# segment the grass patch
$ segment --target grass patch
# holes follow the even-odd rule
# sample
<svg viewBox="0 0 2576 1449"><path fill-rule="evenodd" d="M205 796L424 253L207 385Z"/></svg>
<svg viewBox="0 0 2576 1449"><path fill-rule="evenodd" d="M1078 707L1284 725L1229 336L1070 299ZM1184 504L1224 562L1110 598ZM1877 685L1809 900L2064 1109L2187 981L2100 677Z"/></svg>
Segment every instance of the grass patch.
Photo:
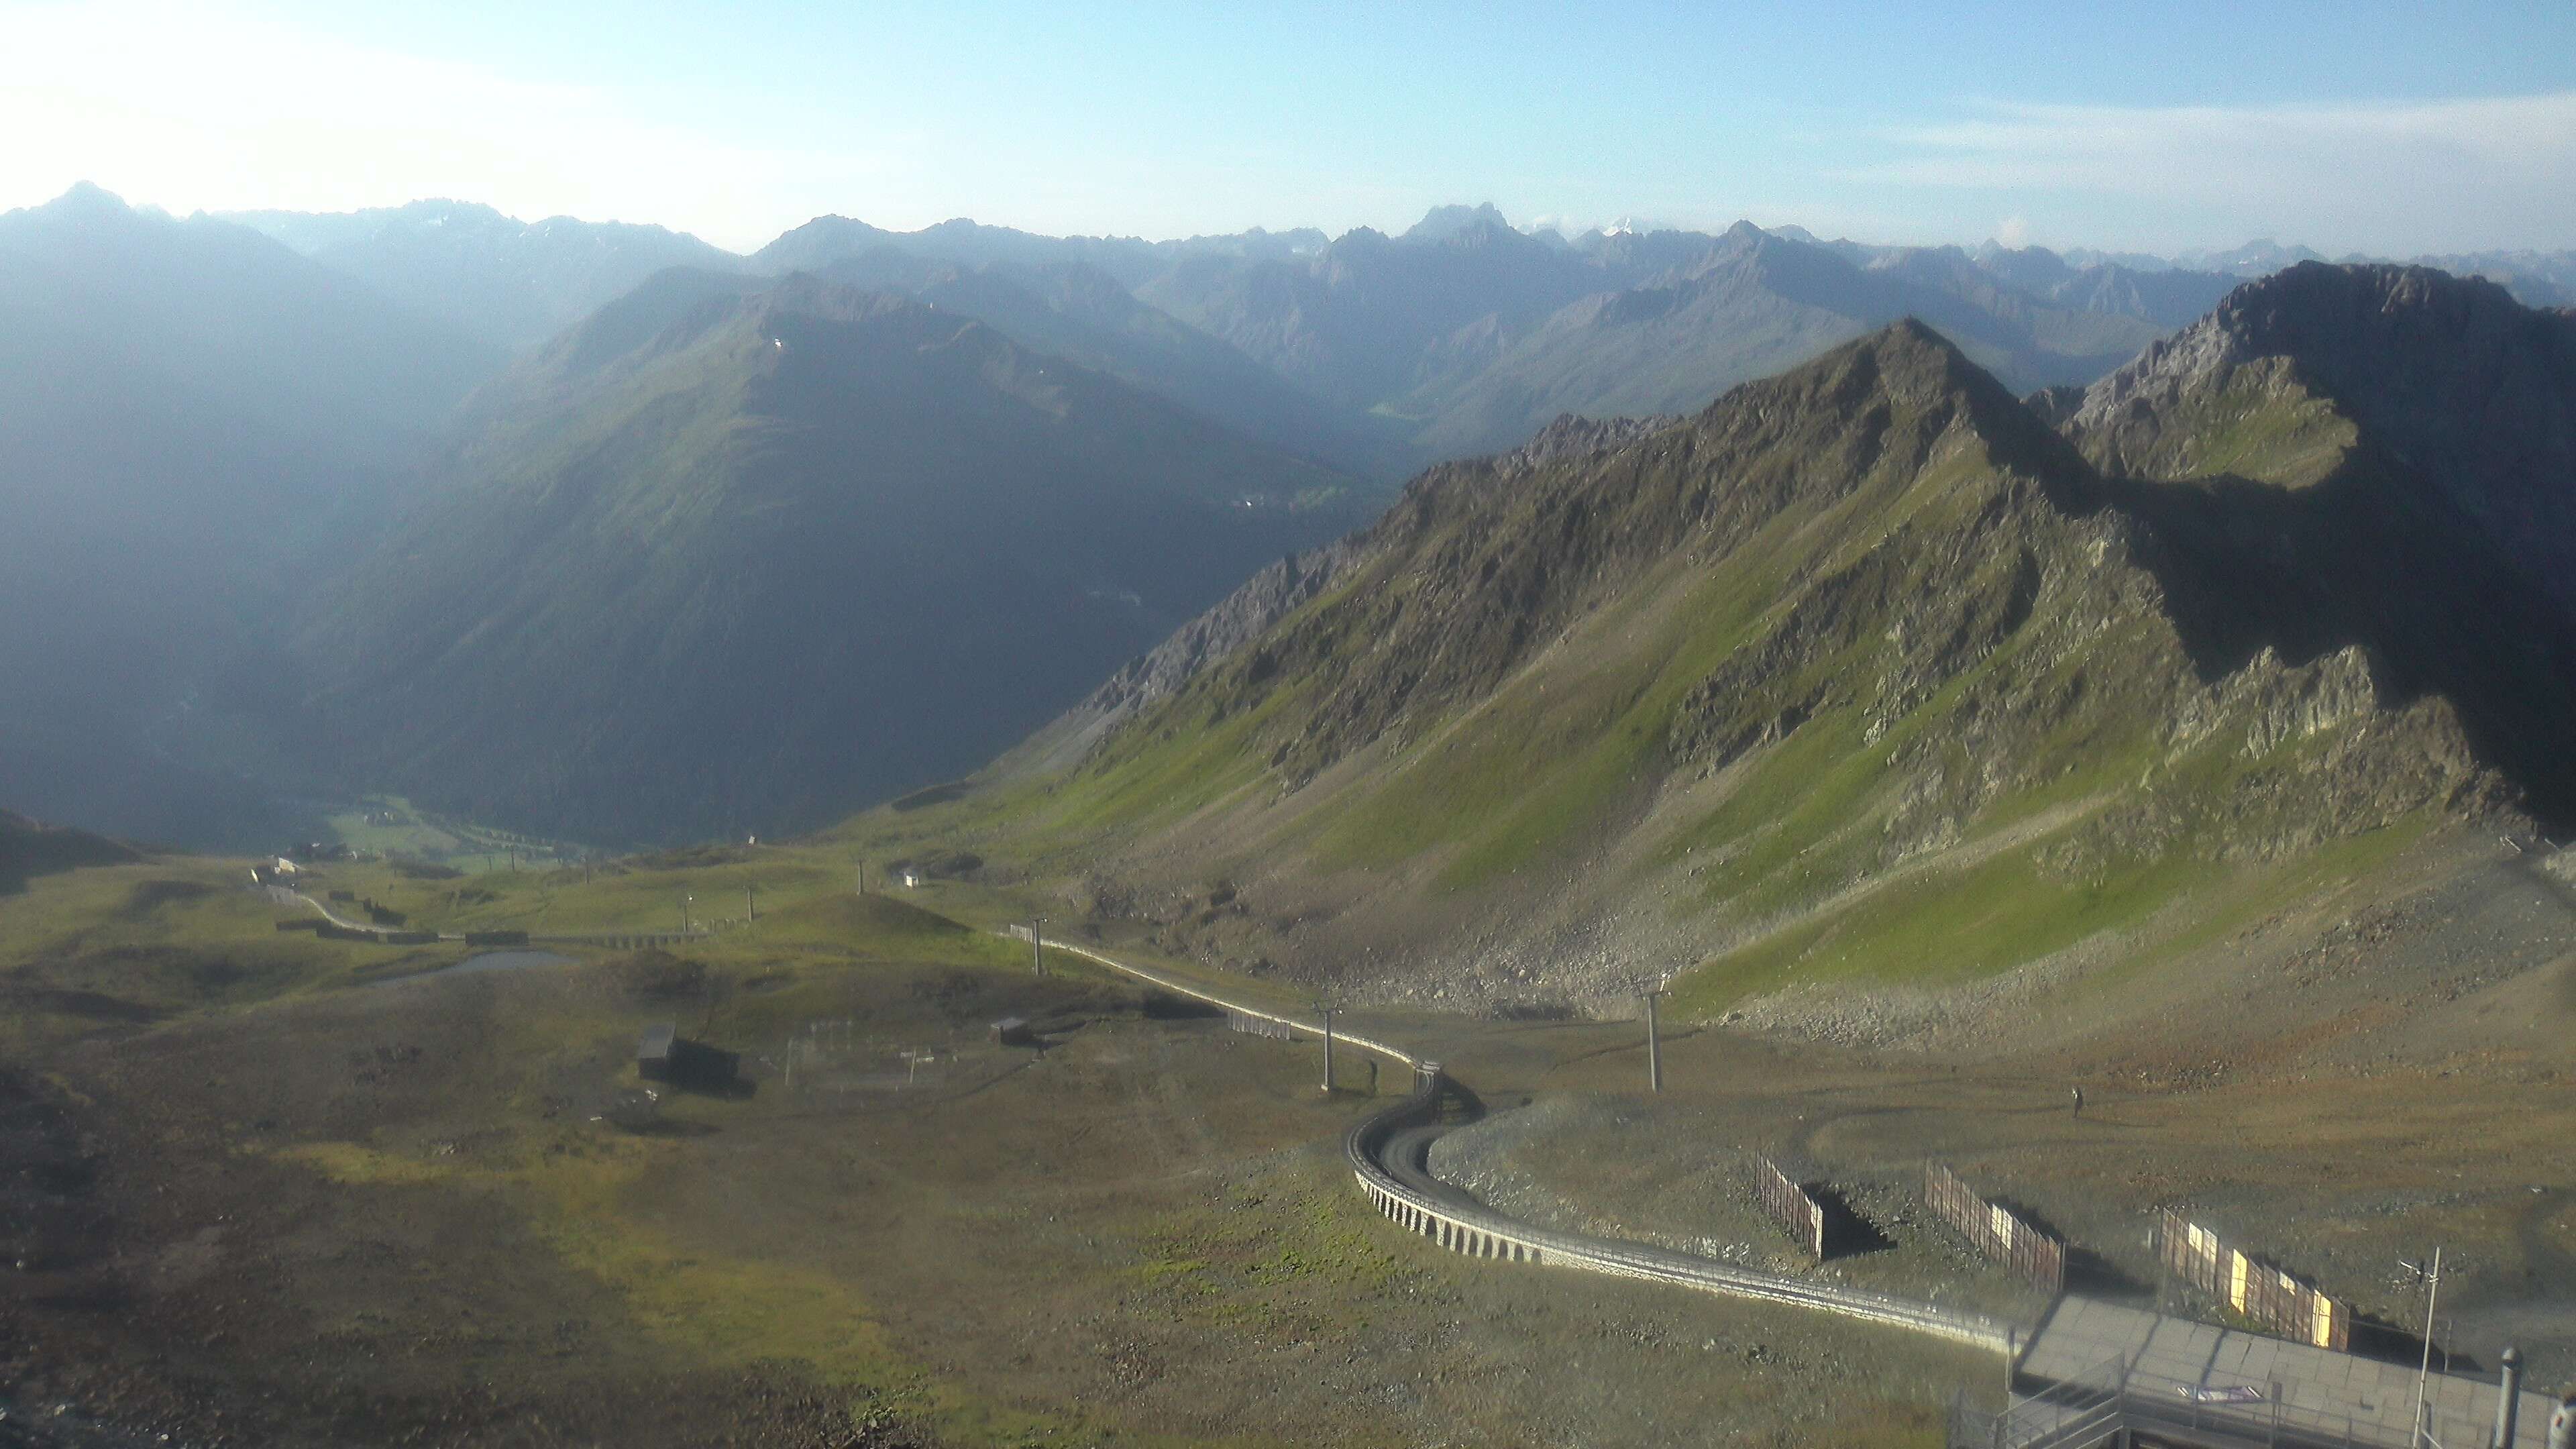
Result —
<svg viewBox="0 0 2576 1449"><path fill-rule="evenodd" d="M295 1145L279 1150L275 1156L309 1167L334 1183L351 1186L414 1185L450 1182L460 1176L456 1166L443 1162L431 1162L382 1151L356 1143L331 1141Z"/></svg>
<svg viewBox="0 0 2576 1449"><path fill-rule="evenodd" d="M809 1362L827 1383L881 1385L918 1379L896 1357L857 1293L828 1274L793 1271L757 1260L714 1256L683 1247L634 1218L624 1207L627 1192L667 1151L637 1139L611 1139L563 1144L514 1176L541 1208L535 1216L540 1230L565 1262L617 1290L648 1335L686 1351L693 1360L734 1368L776 1358Z"/></svg>
<svg viewBox="0 0 2576 1449"><path fill-rule="evenodd" d="M1587 621L1580 634L1585 642L1619 641L1598 649L1572 645L1505 686L1491 700L1420 749L1379 787L1338 814L1317 838L1312 857L1324 869L1386 868L1448 844L1463 846L1434 879L1439 892L1465 892L1534 862L1576 849L1618 809L1663 773L1672 719L1683 698L1753 634L1779 587L1776 568L1727 569L1690 588L1680 606L1658 620L1641 617L1643 602L1660 594L1652 585L1631 590L1628 603Z"/></svg>
<svg viewBox="0 0 2576 1449"><path fill-rule="evenodd" d="M2054 881L2037 870L2031 849L2009 852L1963 872L1936 871L1890 886L1851 905L1715 958L1678 979L1674 1004L1683 1015L1712 1015L1743 999L1797 984L1858 982L1945 985L1980 979L2066 948L2098 933L2137 924L2180 893L2206 886L2225 872L2216 864L2175 855L2080 882Z"/></svg>

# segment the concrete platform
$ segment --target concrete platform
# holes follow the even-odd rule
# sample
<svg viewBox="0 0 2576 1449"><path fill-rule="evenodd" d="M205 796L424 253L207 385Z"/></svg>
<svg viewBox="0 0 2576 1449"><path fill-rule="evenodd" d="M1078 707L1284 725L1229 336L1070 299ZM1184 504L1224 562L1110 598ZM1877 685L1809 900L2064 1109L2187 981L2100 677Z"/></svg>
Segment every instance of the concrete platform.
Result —
<svg viewBox="0 0 2576 1449"><path fill-rule="evenodd" d="M2226 1407L2248 1421L2267 1418L2315 1442L2410 1447L2419 1369L2071 1295L2061 1299L2018 1359L2018 1380L2033 1392L2051 1385L2099 1385L2107 1368L2122 1375L2133 1400L2226 1404L2209 1391L2253 1390L2262 1397ZM2426 1391L2436 1438L2450 1449L2485 1449L2493 1425L2498 1388L2494 1380L2434 1372ZM2525 1390L2513 1449L2544 1449L2553 1398Z"/></svg>

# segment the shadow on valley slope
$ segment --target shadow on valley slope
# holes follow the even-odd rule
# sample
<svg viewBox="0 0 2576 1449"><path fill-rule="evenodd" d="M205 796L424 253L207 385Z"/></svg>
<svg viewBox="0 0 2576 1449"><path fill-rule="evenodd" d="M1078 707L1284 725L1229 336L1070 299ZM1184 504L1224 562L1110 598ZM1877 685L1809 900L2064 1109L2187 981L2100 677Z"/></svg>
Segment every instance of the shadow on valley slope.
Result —
<svg viewBox="0 0 2576 1449"><path fill-rule="evenodd" d="M2549 600L2450 509L2389 462L2363 453L2313 487L2288 488L2232 476L2181 482L2112 480L2102 504L2147 525L2156 542L2141 555L2167 593L2174 621L2204 682L2216 684L2267 650L2294 668L2357 646L2369 656L2369 689L2387 706L2434 698L2450 706L2477 756L2519 786L2532 810L2552 828L2576 821L2576 758L2564 749L2564 721L2576 712L2576 643ZM2368 700L2318 700L2316 709L2366 708Z"/></svg>

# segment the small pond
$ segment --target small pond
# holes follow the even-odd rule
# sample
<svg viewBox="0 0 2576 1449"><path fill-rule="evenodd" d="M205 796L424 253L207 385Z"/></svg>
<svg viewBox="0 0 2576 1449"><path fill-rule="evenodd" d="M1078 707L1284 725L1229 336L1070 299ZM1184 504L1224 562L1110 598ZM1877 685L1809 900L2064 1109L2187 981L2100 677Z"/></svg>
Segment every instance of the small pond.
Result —
<svg viewBox="0 0 2576 1449"><path fill-rule="evenodd" d="M454 965L423 974L432 976L516 970L542 966L572 964L574 958L543 950L500 950L476 955Z"/></svg>

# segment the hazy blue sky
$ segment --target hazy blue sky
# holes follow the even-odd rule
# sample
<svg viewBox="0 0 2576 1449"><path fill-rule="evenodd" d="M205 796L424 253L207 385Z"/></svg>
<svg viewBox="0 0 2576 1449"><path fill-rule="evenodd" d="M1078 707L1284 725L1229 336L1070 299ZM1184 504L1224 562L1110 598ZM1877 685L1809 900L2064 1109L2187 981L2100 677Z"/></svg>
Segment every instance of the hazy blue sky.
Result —
<svg viewBox="0 0 2576 1449"><path fill-rule="evenodd" d="M1770 5L1766 6L781 4L763 7L465 2L382 7L283 0L35 5L0 3L0 209L42 201L79 178L172 209L343 209L439 195L487 201L515 214L659 221L744 250L822 211L907 228L958 215L1042 231L1170 235L1298 225L1400 229L1436 201L1492 200L1515 220L1793 223L1873 241L2007 240L2173 250L2272 236L2342 253L2576 246L2576 3Z"/></svg>

